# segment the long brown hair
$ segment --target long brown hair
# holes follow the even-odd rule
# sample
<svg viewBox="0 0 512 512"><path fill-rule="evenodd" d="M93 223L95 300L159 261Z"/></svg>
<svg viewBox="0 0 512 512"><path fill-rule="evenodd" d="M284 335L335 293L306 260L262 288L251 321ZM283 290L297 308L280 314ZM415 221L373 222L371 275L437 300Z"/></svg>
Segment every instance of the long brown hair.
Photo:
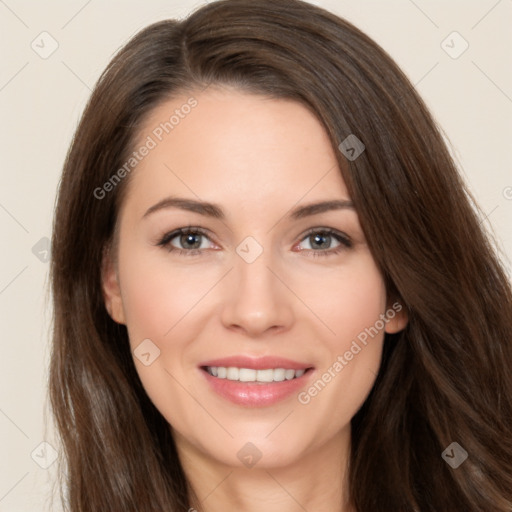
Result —
<svg viewBox="0 0 512 512"><path fill-rule="evenodd" d="M307 106L322 122L338 155L340 168L373 255L390 293L408 309L409 322L405 331L385 338L383 362L372 392L352 421L352 446L349 464L350 498L359 512L439 511L512 511L512 292L507 277L479 221L477 208L459 175L433 119L413 87L391 58L371 39L343 19L300 0L224 0L207 5L182 21L168 20L151 25L136 35L112 60L98 82L83 115L65 162L55 215L52 246L51 279L54 304L54 327L49 389L52 408L62 440L64 501L71 512L188 510L191 499L168 424L147 397L135 370L125 326L114 323L106 311L101 289L102 252L111 243L128 175L100 199L95 192L124 164L148 112L175 94L215 84L228 84L256 94L296 100ZM352 133L364 143L365 151L355 160L346 159L336 146ZM455 440L468 452L468 459L455 470L440 455Z"/></svg>

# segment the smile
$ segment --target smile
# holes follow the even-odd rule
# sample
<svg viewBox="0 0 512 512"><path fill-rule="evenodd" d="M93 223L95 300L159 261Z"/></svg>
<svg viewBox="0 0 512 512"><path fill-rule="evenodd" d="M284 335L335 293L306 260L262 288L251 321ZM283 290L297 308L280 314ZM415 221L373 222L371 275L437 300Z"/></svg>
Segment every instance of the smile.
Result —
<svg viewBox="0 0 512 512"><path fill-rule="evenodd" d="M301 377L305 373L306 369L292 369L276 368L260 369L231 367L213 366L207 366L206 371L211 375L219 379L226 379L231 381L269 383L274 382L281 382L286 380L290 380Z"/></svg>
<svg viewBox="0 0 512 512"><path fill-rule="evenodd" d="M274 356L253 357L239 355L201 362L199 367L208 387L217 396L238 406L249 407L264 407L274 405L292 398L311 381L315 373L314 367L310 364Z"/></svg>

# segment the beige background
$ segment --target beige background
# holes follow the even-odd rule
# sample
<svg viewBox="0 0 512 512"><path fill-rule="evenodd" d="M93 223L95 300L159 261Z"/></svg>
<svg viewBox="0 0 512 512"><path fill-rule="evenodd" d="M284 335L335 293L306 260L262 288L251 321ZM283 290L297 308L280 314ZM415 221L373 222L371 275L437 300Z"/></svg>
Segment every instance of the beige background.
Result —
<svg viewBox="0 0 512 512"><path fill-rule="evenodd" d="M1 152L0 225L2 240L0 275L1 350L0 363L0 512L13 512L49 510L50 482L54 481L56 464L41 468L52 462L52 448L39 445L45 440L57 449L51 428L45 429L46 385L49 344L50 307L45 300L48 264L45 260L45 238L50 236L52 211L62 163L80 114L95 82L114 52L137 31L151 22L170 17L182 17L203 1L191 0L109 1L91 0L35 2L16 0L0 0L0 41L2 60L0 71ZM512 0L422 0L364 1L325 0L315 2L350 20L376 40L391 54L417 87L443 128L462 172L485 213L484 224L495 231L508 270L512 253L512 178L511 165L512 101L511 42ZM54 44L59 46L51 56L44 55Z"/></svg>

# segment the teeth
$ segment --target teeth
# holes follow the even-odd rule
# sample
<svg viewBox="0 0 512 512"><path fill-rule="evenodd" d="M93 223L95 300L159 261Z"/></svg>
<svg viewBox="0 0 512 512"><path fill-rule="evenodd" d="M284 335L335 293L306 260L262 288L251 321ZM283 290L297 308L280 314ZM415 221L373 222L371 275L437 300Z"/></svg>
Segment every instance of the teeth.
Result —
<svg viewBox="0 0 512 512"><path fill-rule="evenodd" d="M226 378L229 380L239 380L239 369L234 367L228 367L227 370L227 374Z"/></svg>
<svg viewBox="0 0 512 512"><path fill-rule="evenodd" d="M229 367L206 367L209 374L218 378L234 381L247 382L260 382L264 383L275 382L280 382L285 380L289 380L300 377L305 373L305 369L296 370L279 368L258 370L245 368Z"/></svg>
<svg viewBox="0 0 512 512"><path fill-rule="evenodd" d="M285 379L285 370L280 368L274 370L273 380L276 381L284 381Z"/></svg>
<svg viewBox="0 0 512 512"><path fill-rule="evenodd" d="M263 370L258 370L257 373L257 381L262 382L273 382L274 378L274 370L272 369L265 369Z"/></svg>
<svg viewBox="0 0 512 512"><path fill-rule="evenodd" d="M252 369L240 368L242 369L237 369L239 376L238 374L238 379L242 382L252 382L256 381L257 377L257 370L253 369ZM231 380L235 380L237 379L233 379Z"/></svg>
<svg viewBox="0 0 512 512"><path fill-rule="evenodd" d="M284 373L284 376L286 380L290 380L294 378L295 376L295 370L291 369L286 369Z"/></svg>

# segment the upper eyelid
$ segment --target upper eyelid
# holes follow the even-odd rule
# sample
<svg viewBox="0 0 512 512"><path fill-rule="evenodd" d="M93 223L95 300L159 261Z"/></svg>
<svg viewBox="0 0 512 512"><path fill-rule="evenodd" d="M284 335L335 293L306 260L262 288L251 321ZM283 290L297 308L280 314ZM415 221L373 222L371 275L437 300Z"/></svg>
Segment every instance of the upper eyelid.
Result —
<svg viewBox="0 0 512 512"><path fill-rule="evenodd" d="M316 232L324 233L333 234L341 236L348 238L350 238L349 235L340 230L333 228L318 226L320 227L316 227L310 228L302 235L302 238L308 236L313 233L318 233Z"/></svg>
<svg viewBox="0 0 512 512"><path fill-rule="evenodd" d="M330 236L332 236L338 240L338 242L350 247L353 245L353 241L351 237L347 234L341 231L332 228L322 227L317 228L312 228L304 233L301 237L299 243L300 243L304 240L310 236L315 233L326 233ZM317 252L327 252L331 249L324 251L314 251Z"/></svg>
<svg viewBox="0 0 512 512"><path fill-rule="evenodd" d="M159 237L157 244L162 245L164 241L168 243L173 239L182 234L186 233L199 234L208 238L215 243L210 234L210 231L204 228L194 226L188 227L189 226L185 227L179 228L166 232L163 236Z"/></svg>

